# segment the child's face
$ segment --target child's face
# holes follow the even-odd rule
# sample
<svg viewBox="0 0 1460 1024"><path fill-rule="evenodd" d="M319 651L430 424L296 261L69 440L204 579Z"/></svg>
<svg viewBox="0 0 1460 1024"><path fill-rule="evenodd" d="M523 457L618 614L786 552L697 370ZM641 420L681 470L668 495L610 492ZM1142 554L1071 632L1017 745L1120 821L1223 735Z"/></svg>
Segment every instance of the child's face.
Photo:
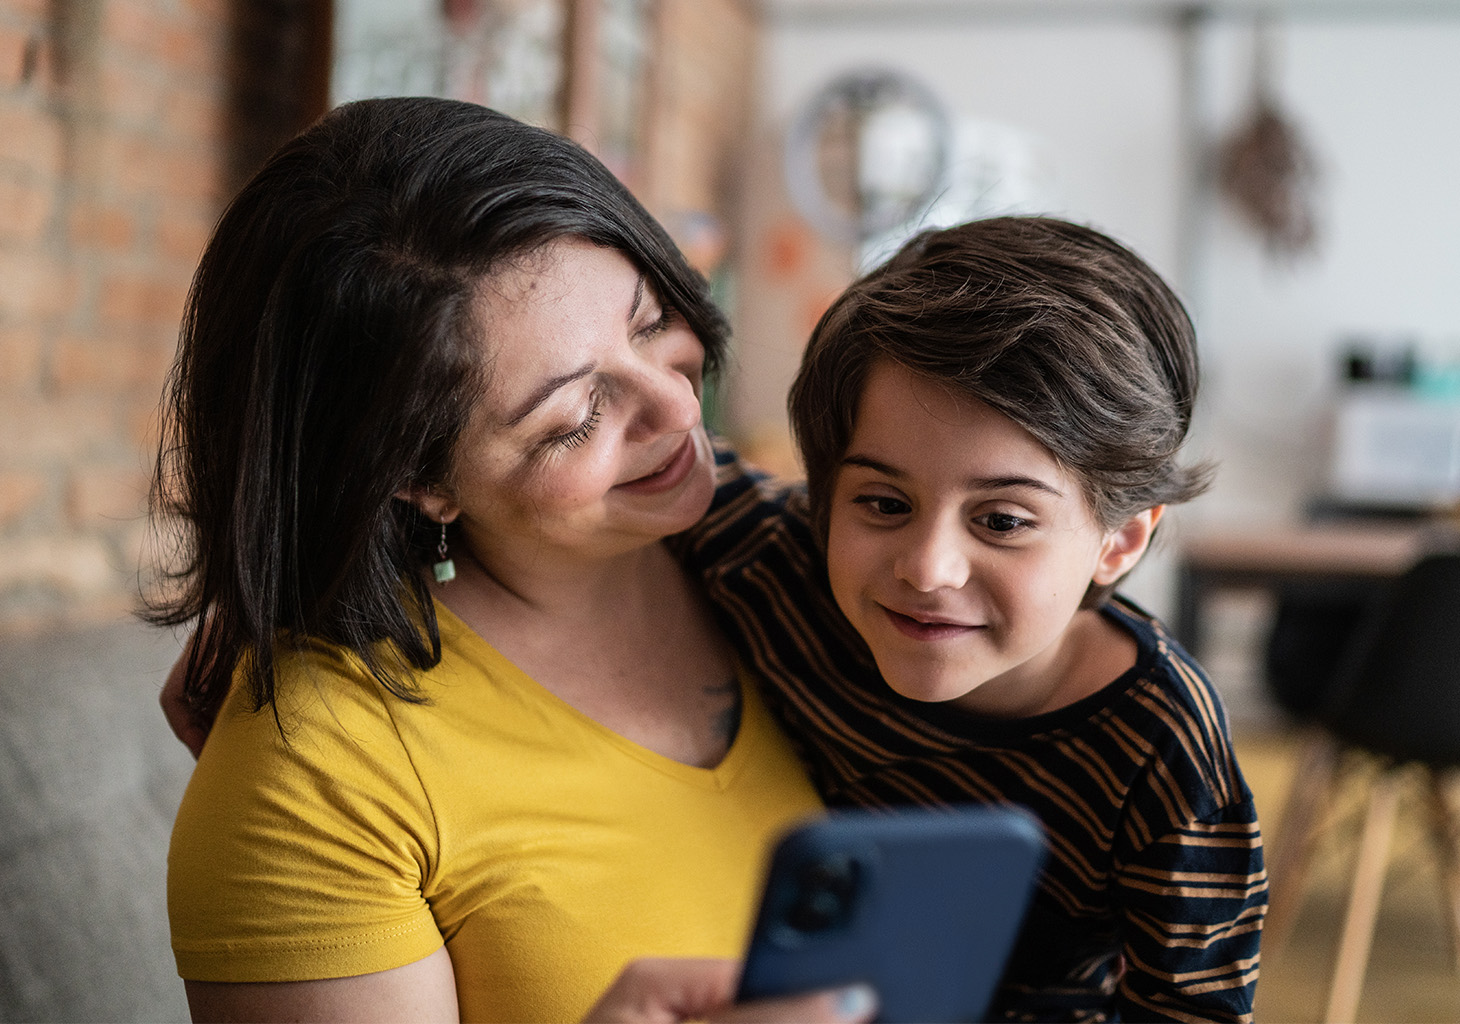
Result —
<svg viewBox="0 0 1460 1024"><path fill-rule="evenodd" d="M1114 582L1138 561L1160 511L1151 509L1117 530L1105 531L1095 520L1079 483L1030 433L993 409L882 360L869 373L848 449L832 489L827 552L831 586L839 605L870 646L885 680L902 695L924 701L955 701L972 711L1009 716L1037 713L1078 699L1081 674L1108 672L1110 638L1097 614L1078 610L1088 584ZM1102 686L1120 673L1095 675Z"/></svg>

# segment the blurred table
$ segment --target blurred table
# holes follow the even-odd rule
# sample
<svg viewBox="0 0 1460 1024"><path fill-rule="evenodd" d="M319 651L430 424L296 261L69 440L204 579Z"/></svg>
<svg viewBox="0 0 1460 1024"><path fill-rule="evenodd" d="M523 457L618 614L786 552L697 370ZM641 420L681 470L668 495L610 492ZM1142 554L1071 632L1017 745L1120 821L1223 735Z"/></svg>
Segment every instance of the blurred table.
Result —
<svg viewBox="0 0 1460 1024"><path fill-rule="evenodd" d="M1219 590L1256 589L1277 593L1310 588L1314 593L1358 592L1398 576L1428 551L1460 548L1460 536L1449 521L1420 519L1361 520L1282 525L1261 524L1248 528L1191 527L1181 540L1176 577L1176 607L1173 628L1179 642L1199 658L1203 639L1205 603Z"/></svg>

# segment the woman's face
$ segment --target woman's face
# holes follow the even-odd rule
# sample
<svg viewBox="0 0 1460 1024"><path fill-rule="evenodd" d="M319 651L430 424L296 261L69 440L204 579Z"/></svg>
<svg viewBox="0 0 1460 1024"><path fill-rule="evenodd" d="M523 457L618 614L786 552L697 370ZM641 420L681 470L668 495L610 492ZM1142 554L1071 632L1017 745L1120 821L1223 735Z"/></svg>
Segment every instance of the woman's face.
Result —
<svg viewBox="0 0 1460 1024"><path fill-rule="evenodd" d="M664 306L650 281L619 251L571 238L557 241L484 280L477 314L483 337L486 388L459 443L445 516L459 518L472 551L492 572L567 567L637 549L692 525L706 512L714 487L713 457L701 422L700 393L705 349L681 316Z"/></svg>

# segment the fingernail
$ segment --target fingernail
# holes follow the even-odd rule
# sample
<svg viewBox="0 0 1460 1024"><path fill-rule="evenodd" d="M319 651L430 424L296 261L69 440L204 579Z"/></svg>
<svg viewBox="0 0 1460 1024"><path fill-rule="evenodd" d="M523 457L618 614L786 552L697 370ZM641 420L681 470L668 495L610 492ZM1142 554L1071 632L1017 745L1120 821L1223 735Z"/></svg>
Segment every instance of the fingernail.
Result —
<svg viewBox="0 0 1460 1024"><path fill-rule="evenodd" d="M876 1009L877 999L875 991L868 985L853 985L840 990L836 999L836 1012L841 1018L859 1020L868 1017Z"/></svg>

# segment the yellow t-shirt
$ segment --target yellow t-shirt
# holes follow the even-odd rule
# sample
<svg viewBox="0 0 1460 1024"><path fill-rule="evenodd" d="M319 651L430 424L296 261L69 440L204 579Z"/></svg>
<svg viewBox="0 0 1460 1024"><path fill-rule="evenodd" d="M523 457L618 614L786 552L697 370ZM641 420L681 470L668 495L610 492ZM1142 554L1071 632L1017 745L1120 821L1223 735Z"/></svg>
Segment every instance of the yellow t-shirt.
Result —
<svg viewBox="0 0 1460 1024"><path fill-rule="evenodd" d="M442 664L421 677L431 704L413 705L385 693L353 659L324 646L291 661L280 673L281 736L271 713L249 713L238 687L219 715L179 809L169 857L169 908L178 974L199 981L283 981L349 976L401 966L449 946L463 1020L578 1020L630 958L655 955L736 956L743 951L766 848L774 833L820 807L805 774L755 692L744 680L741 729L724 761L713 770L686 766L628 741L551 695L438 604L443 643Z"/></svg>

